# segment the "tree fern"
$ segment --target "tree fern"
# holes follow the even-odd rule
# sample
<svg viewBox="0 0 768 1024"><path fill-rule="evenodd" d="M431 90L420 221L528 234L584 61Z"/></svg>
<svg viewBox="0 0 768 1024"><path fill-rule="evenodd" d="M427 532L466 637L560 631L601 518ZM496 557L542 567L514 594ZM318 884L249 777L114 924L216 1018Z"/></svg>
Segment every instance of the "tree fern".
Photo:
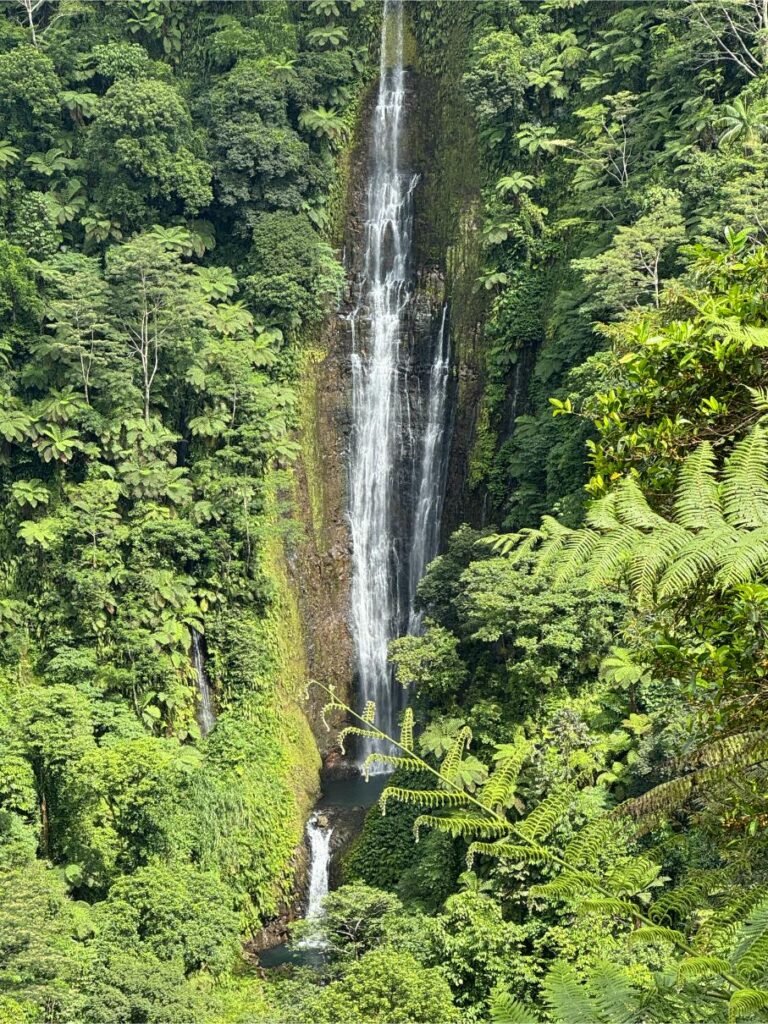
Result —
<svg viewBox="0 0 768 1024"><path fill-rule="evenodd" d="M532 841L540 841L547 838L556 826L562 819L573 800L574 792L571 787L567 787L562 790L551 793L521 822L517 824L516 830L519 834Z"/></svg>
<svg viewBox="0 0 768 1024"><path fill-rule="evenodd" d="M420 762L423 770L434 775L442 789L420 790L388 786L381 797L382 814L390 798L425 808L414 824L415 839L425 827L468 841L470 854L517 858L524 863L542 863L561 872L542 885L530 887L530 895L564 899L585 910L630 924L641 939L662 938L676 948L691 975L711 969L728 987L717 997L729 999L732 1019L747 1016L747 1006L761 1006L762 990L751 987L761 979L765 957L764 939L768 931L768 892L763 891L749 903L715 910L689 941L684 931L664 925L665 911L655 921L648 910L649 888L658 884L659 866L646 858L633 858L606 873L596 870L600 860L594 855L606 822L589 826L586 837L570 841L564 856L544 844L569 807L575 791L571 786L552 793L521 822L510 822L497 806L482 802L483 790L476 796L464 789L460 769L469 734L448 754L453 766L449 777L406 750L407 759ZM553 1018L563 1024L590 1021L605 1024L636 1020L635 999L625 975L612 974L618 967L596 972L587 985L581 985L569 967L557 964L544 983L544 993ZM763 741L753 736L746 739L723 741L693 755L690 763L700 765L681 781L690 786L692 777L723 771L728 753L736 750L753 757ZM403 749L398 742L376 729L369 731ZM344 713L362 722L361 715L341 704ZM586 870L572 863L574 856L584 865L585 858L593 858ZM331 690L326 690L335 709L339 703ZM720 954L729 948L733 950L728 960ZM748 977L738 972L743 963ZM707 967L700 958L710 956ZM745 905L749 918L743 924Z"/></svg>
<svg viewBox="0 0 768 1024"><path fill-rule="evenodd" d="M455 780L460 763L472 739L472 730L465 724L457 733L453 745L446 755L440 767L440 779L450 784Z"/></svg>
<svg viewBox="0 0 768 1024"><path fill-rule="evenodd" d="M508 806L514 794L521 768L530 754L532 744L521 735L507 755L498 759L497 765L480 792L479 797L482 803L496 811L502 810Z"/></svg>
<svg viewBox="0 0 768 1024"><path fill-rule="evenodd" d="M768 989L740 989L733 993L729 1002L729 1021L734 1021L749 1017L756 1021L755 1015L768 1009ZM765 1014L761 1014L761 1018L765 1020Z"/></svg>
<svg viewBox="0 0 768 1024"><path fill-rule="evenodd" d="M573 968L564 964L555 964L550 970L543 983L543 996L549 1010L558 1024L594 1024L599 1020L598 1011L585 987L580 982Z"/></svg>
<svg viewBox="0 0 768 1024"><path fill-rule="evenodd" d="M466 861L468 869L472 868L476 856L480 854L495 858L501 858L515 862L529 864L543 864L551 862L553 858L552 852L542 845L524 845L514 842L506 837L495 842L476 841L471 843L468 849Z"/></svg>
<svg viewBox="0 0 768 1024"><path fill-rule="evenodd" d="M394 786L386 786L378 800L382 815L386 814L387 803L391 800L412 804L420 808L435 809L439 807L453 808L467 806L470 802L467 794L459 791L433 790L416 790Z"/></svg>
<svg viewBox="0 0 768 1024"><path fill-rule="evenodd" d="M768 568L768 527L764 526L742 534L735 532L729 547L723 550L720 561L721 567L717 573L714 582L722 590L752 581L765 575Z"/></svg>
<svg viewBox="0 0 768 1024"><path fill-rule="evenodd" d="M377 765L385 765L395 768L402 768L409 771L425 771L424 764L419 759L386 754L381 752L373 752L367 756L365 761L362 766L362 773L367 778L369 777L371 768Z"/></svg>
<svg viewBox="0 0 768 1024"><path fill-rule="evenodd" d="M423 828L430 828L450 835L454 838L465 838L477 836L484 836L488 838L497 838L511 832L511 826L502 822L470 815L464 815L440 816L427 814L419 816L414 823L413 830L416 841L419 841L420 833Z"/></svg>
<svg viewBox="0 0 768 1024"><path fill-rule="evenodd" d="M503 989L497 989L492 992L489 1003L489 1011L492 1024L540 1024L540 1020L525 1006Z"/></svg>
<svg viewBox="0 0 768 1024"><path fill-rule="evenodd" d="M688 530L694 530L718 527L723 524L723 510L718 486L715 475L716 462L712 445L706 441L686 458L680 471L676 495L675 510L677 523Z"/></svg>
<svg viewBox="0 0 768 1024"><path fill-rule="evenodd" d="M768 439L764 430L758 427L735 445L732 453L726 462L723 474L723 503L726 519L732 526L749 528L768 526Z"/></svg>
<svg viewBox="0 0 768 1024"><path fill-rule="evenodd" d="M745 976L751 979L760 978L768 974L768 898L753 908L748 917L739 930L730 958L731 963Z"/></svg>
<svg viewBox="0 0 768 1024"><path fill-rule="evenodd" d="M552 1017L559 1024L629 1024L639 1018L640 998L631 981L627 969L612 964L600 963L584 983L581 982L575 970L568 965L556 964L551 968L543 984L543 995Z"/></svg>

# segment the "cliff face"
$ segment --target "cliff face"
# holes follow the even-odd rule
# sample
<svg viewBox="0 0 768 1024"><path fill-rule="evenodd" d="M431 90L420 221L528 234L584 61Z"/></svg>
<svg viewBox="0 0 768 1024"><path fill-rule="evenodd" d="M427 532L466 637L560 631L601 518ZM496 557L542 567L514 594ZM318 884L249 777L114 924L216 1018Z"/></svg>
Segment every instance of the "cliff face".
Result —
<svg viewBox="0 0 768 1024"><path fill-rule="evenodd" d="M406 131L404 163L418 181L414 193L414 230L410 271L412 295L402 336L410 357L405 385L408 431L404 432L394 513L399 559L405 561L411 537L417 483L412 470L414 454L406 449L417 442L424 425L424 397L429 387L430 364L446 305L453 365L448 391L450 442L443 453L446 495L442 521L443 537L464 521L479 522L482 513L469 489L469 468L482 389L480 331L484 302L475 285L479 270L479 181L470 118L461 105L455 71L467 33L460 18L451 28L449 61L437 71L423 64L412 36L405 43L409 56ZM302 392L301 456L296 476L296 497L302 537L289 550L290 572L301 612L309 677L334 688L343 699L354 702L354 651L349 627L351 571L348 514L348 473L351 424L351 368L352 334L348 319L357 302L365 248L366 187L369 177L375 82L362 100L355 138L344 158L344 185L338 244L347 272L347 289L339 309L305 353ZM324 695L310 690L307 712L321 752L325 757L337 741L319 720ZM406 582L402 580L399 599L400 608L407 608Z"/></svg>

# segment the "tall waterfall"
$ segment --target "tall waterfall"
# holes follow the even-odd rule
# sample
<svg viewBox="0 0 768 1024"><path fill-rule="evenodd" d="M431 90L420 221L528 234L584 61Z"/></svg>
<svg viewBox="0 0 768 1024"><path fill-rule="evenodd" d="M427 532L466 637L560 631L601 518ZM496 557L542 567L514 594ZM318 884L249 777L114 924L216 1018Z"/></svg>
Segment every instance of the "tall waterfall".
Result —
<svg viewBox="0 0 768 1024"><path fill-rule="evenodd" d="M402 165L406 91L406 77L403 60L404 29L402 0L384 0L380 76L372 129L371 168L367 193L364 258L358 303L350 318L352 331L352 401L353 423L350 474L350 517L352 544L352 629L356 653L359 703L376 702L378 725L392 735L402 702L387 657L388 641L418 623L412 604L416 586L427 562L436 554L442 474L436 466L441 460L449 369L448 334L445 309L426 387L423 367L415 366L405 327L411 295L410 262L414 191L419 179ZM360 752L362 760L378 746L368 741Z"/></svg>
<svg viewBox="0 0 768 1024"><path fill-rule="evenodd" d="M196 675L196 684L198 692L198 700L197 719L202 737L207 736L216 724L216 717L214 709L211 687L207 676L202 648L199 635L196 630L192 630L192 660Z"/></svg>

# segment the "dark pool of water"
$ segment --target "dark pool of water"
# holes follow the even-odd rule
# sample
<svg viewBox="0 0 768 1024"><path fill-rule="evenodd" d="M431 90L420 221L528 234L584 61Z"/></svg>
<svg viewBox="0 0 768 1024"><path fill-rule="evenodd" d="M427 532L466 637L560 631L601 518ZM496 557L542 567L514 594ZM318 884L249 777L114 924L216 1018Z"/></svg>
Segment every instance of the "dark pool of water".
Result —
<svg viewBox="0 0 768 1024"><path fill-rule="evenodd" d="M259 964L262 968L271 969L288 966L301 967L310 967L318 970L323 966L324 957L322 950L297 947L290 947L287 943L283 943L259 954Z"/></svg>
<svg viewBox="0 0 768 1024"><path fill-rule="evenodd" d="M328 780L323 783L321 796L316 806L318 810L325 808L340 807L344 808L357 807L369 807L376 803L390 779L390 775L377 775L371 777L367 783L362 775L348 779Z"/></svg>

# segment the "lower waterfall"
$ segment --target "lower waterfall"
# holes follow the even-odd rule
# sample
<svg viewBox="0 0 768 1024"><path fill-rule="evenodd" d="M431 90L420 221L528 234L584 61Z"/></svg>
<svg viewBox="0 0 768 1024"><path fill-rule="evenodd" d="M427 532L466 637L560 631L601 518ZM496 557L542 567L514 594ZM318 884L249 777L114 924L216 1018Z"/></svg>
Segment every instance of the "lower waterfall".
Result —
<svg viewBox="0 0 768 1024"><path fill-rule="evenodd" d="M317 921L324 915L323 901L329 890L330 856L330 845L333 828L320 822L317 815L312 815L307 824L307 833L310 849L309 891L305 919L309 921ZM322 940L309 934L301 943L302 949L322 948Z"/></svg>

